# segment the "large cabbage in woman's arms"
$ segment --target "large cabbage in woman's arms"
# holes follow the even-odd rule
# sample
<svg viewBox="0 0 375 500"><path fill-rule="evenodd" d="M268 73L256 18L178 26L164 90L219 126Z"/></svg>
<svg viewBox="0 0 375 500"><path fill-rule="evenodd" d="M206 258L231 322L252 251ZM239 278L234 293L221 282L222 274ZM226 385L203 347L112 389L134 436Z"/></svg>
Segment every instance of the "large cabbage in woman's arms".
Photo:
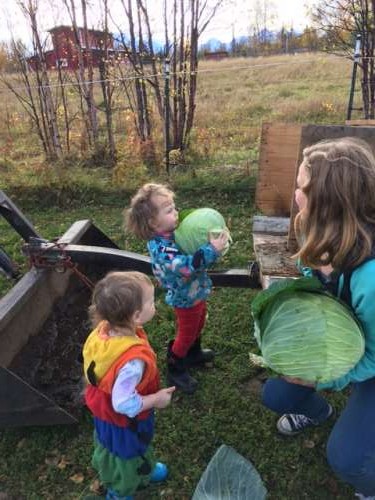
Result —
<svg viewBox="0 0 375 500"><path fill-rule="evenodd" d="M346 374L357 363L364 353L364 338L360 325L349 308L334 297L325 292L318 279L313 278L301 278L296 280L288 279L276 283L258 294L251 305L255 324L255 335L266 365L278 373L312 382L328 382Z"/></svg>

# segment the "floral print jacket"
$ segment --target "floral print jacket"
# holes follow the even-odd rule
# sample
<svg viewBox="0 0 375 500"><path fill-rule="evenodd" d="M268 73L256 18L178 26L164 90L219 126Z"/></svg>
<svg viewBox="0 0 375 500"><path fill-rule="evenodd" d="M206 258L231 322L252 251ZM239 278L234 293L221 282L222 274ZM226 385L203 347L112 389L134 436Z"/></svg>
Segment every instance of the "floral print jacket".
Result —
<svg viewBox="0 0 375 500"><path fill-rule="evenodd" d="M207 269L217 260L220 255L210 243L204 244L192 255L183 254L175 242L173 234L166 234L162 235L157 235L152 239L148 241L147 246L151 259L153 271L154 275L163 289L167 290L166 297L166 303L174 307L188 308L193 306L201 300L205 300L210 293L212 286L212 282L207 273Z"/></svg>

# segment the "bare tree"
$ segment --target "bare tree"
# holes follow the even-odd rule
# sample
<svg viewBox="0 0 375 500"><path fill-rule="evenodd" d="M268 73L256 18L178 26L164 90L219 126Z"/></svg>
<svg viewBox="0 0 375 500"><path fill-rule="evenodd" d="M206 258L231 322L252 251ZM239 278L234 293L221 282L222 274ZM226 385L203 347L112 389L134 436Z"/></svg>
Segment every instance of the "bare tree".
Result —
<svg viewBox="0 0 375 500"><path fill-rule="evenodd" d="M220 0L209 6L207 0L174 0L171 13L168 21L167 8L167 0L164 0L164 24L166 56L171 59L172 76L171 83L171 105L170 103L173 143L170 148L183 151L187 146L194 120L196 105L196 96L198 77L198 46L199 38L215 15L224 0ZM170 23L172 27L172 34L169 28Z"/></svg>
<svg viewBox="0 0 375 500"><path fill-rule="evenodd" d="M127 21L129 37L129 42L125 37L121 28L117 25L120 35L120 41L122 48L126 53L128 60L132 66L134 72L133 77L134 94L128 91L128 87L126 83L124 85L127 89L128 96L134 95L135 101L131 106L135 114L135 123L138 136L141 142L146 142L151 140L151 127L150 110L147 104L148 100L147 91L145 83L146 76L143 62L144 52L143 30L142 26L140 0L120 0L124 10Z"/></svg>
<svg viewBox="0 0 375 500"><path fill-rule="evenodd" d="M45 122L42 118L37 99L34 90L34 80L28 68L28 64L26 58L26 50L22 43L13 41L13 45L12 48L13 56L17 70L17 77L10 80L5 74L1 74L1 80L11 93L12 92L20 103L35 126L44 151L48 159L51 155L50 149L48 144L47 131L45 126Z"/></svg>
<svg viewBox="0 0 375 500"><path fill-rule="evenodd" d="M276 12L275 3L271 0L254 0L252 8L249 9L249 21L250 23L249 28L251 49L251 53L254 55L262 54L269 52L271 44L270 41L270 26L277 16Z"/></svg>
<svg viewBox="0 0 375 500"><path fill-rule="evenodd" d="M81 0L81 6L83 21L83 28L78 26L77 17L77 6L74 0L63 0L69 14L74 33L75 47L78 59L78 69L76 76L81 102L81 106L88 139L90 147L96 147L98 138L98 125L96 105L94 100L93 65L90 41L88 33L87 14L87 0Z"/></svg>
<svg viewBox="0 0 375 500"><path fill-rule="evenodd" d="M41 39L37 18L38 8L38 0L17 0L18 5L26 20L31 31L33 50L33 70L30 74L24 47L20 44L13 41L13 54L18 64L19 74L25 93L18 88L9 80L2 78L8 89L14 93L36 126L40 138L47 158L52 159L61 158L63 154L63 149L61 144L60 135L56 112L57 105L51 89L52 88L47 69L47 66L44 54L44 44Z"/></svg>
<svg viewBox="0 0 375 500"><path fill-rule="evenodd" d="M108 5L108 0L102 0L104 13L103 24L104 37L100 49L100 53L99 72L103 98L107 132L109 153L111 161L114 164L116 157L116 150L113 129L113 106L112 106L114 87L113 83L110 78L111 74L110 69L113 65L113 61L110 56L109 52L112 47L112 36L108 30L108 18L109 14Z"/></svg>
<svg viewBox="0 0 375 500"><path fill-rule="evenodd" d="M170 60L171 66L171 85L169 101L162 97L164 84L161 71L161 67L156 57L149 12L144 0L121 0L128 23L129 41L122 35L121 40L122 46L127 54L134 73L134 94L136 101L132 106L136 114L136 122L138 133L141 141L152 140L152 119L149 102L149 91L146 85L151 89L155 104L161 118L164 123L166 107L170 110L172 131L170 149L178 149L182 151L186 148L193 124L196 105L196 98L198 71L198 46L199 38L209 24L224 0L218 0L213 3L206 0L164 0L162 16L164 21L164 58ZM132 95L128 85L124 83L128 96Z"/></svg>
<svg viewBox="0 0 375 500"><path fill-rule="evenodd" d="M375 0L321 0L317 7L313 10L313 18L315 25L325 33L326 39L325 51L338 55L353 58L353 51L355 40L357 34L361 35L361 58L359 64L362 76L362 97L364 116L365 119L371 119L375 118L375 6Z"/></svg>

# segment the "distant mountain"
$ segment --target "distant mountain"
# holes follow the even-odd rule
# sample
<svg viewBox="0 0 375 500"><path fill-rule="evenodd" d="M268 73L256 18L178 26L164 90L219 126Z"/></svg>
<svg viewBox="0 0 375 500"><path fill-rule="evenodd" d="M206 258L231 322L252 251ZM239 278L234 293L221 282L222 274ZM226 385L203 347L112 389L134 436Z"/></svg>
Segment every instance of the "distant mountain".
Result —
<svg viewBox="0 0 375 500"><path fill-rule="evenodd" d="M227 45L220 40L216 38L210 38L210 39L204 42L200 43L200 48L204 48L207 50L212 51L216 51L223 48L223 45Z"/></svg>
<svg viewBox="0 0 375 500"><path fill-rule="evenodd" d="M129 47L130 45L130 39L128 35L119 33L114 33L113 35L115 48L121 48L122 46L122 41L124 41ZM153 48L155 53L159 53L159 54L164 52L165 46L164 42L157 39L153 39ZM137 45L137 40L136 42L136 47Z"/></svg>
<svg viewBox="0 0 375 500"><path fill-rule="evenodd" d="M205 41L199 43L199 49L203 51L213 52L223 50L231 51L232 47L233 41L224 42L215 37L213 37ZM262 30L259 34L260 38L263 42L267 41L271 43L277 39L280 34L280 30L275 31L267 30ZM154 38L153 43L155 53L163 54L165 47L164 42ZM235 45L244 45L248 44L250 35L241 35L234 38ZM121 35L118 33L114 33L115 46L121 46ZM122 35L127 45L129 42L129 37L126 35ZM296 30L293 32L293 36L297 36L301 33Z"/></svg>

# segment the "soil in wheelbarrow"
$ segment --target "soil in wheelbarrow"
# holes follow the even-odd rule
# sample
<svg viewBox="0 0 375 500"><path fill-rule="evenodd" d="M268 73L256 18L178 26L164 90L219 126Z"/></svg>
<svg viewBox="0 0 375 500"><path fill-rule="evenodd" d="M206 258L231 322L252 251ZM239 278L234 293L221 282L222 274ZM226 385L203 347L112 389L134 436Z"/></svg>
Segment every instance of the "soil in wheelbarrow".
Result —
<svg viewBox="0 0 375 500"><path fill-rule="evenodd" d="M91 327L87 312L90 301L91 291L84 283L73 277L66 293L55 305L49 317L38 334L30 338L26 346L20 351L11 364L10 369L33 387L48 397L75 417L79 417L83 408L83 371L81 354L83 345L90 331Z"/></svg>

